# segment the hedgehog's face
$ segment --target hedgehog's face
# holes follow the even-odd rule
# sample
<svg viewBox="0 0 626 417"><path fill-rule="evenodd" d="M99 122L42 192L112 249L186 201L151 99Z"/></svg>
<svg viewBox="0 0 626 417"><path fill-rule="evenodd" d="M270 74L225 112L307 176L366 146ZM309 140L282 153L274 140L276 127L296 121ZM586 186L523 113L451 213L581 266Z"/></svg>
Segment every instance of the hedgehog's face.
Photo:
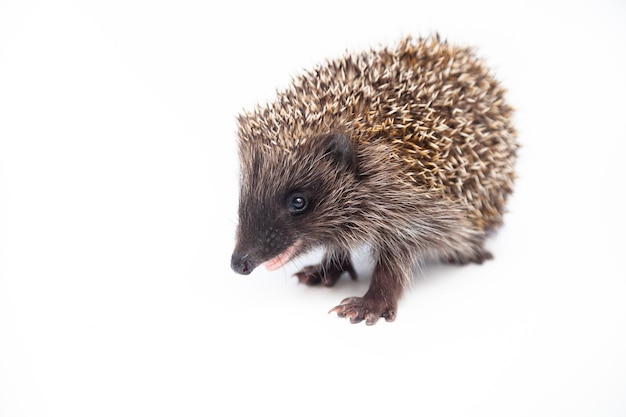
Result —
<svg viewBox="0 0 626 417"><path fill-rule="evenodd" d="M337 229L345 223L351 211L350 206L356 203L349 197L357 178L357 163L353 145L348 138L342 135L333 134L312 138L296 149L288 153L254 149L247 142L242 142L240 147L241 169L241 185L239 207L239 223L237 231L237 244L231 260L232 269L237 273L248 274L257 266L264 263L269 270L277 269L293 258L318 245L329 245L338 235Z"/></svg>

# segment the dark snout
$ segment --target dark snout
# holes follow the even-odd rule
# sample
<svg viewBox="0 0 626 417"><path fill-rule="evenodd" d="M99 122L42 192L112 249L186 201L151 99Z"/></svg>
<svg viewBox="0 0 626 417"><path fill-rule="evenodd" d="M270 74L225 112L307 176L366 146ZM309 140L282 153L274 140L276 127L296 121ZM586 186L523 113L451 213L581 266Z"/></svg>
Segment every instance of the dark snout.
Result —
<svg viewBox="0 0 626 417"><path fill-rule="evenodd" d="M256 266L256 264L250 259L248 254L243 254L235 252L231 258L231 267L236 273L244 275L248 275L253 271Z"/></svg>

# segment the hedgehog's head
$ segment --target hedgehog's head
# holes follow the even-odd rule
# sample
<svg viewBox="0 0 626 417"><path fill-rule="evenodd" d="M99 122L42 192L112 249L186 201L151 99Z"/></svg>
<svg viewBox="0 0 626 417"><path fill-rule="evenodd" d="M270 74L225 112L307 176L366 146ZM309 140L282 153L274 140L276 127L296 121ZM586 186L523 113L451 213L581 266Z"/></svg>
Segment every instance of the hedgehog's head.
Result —
<svg viewBox="0 0 626 417"><path fill-rule="evenodd" d="M353 195L358 179L358 162L356 146L345 134L324 134L299 141L297 145L287 149L260 141L240 140L241 184L239 206L239 221L236 238L237 242L230 262L234 271L241 274L248 274L263 262L270 271L276 269L295 257L317 246L324 245L331 246L347 238L345 230L350 230L352 215L359 210L360 200Z"/></svg>

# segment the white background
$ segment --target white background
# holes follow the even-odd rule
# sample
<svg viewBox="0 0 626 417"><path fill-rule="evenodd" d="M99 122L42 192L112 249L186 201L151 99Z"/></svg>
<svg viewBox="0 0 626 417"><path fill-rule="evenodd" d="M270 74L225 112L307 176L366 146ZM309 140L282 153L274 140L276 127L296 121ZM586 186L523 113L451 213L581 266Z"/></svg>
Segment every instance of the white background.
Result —
<svg viewBox="0 0 626 417"><path fill-rule="evenodd" d="M555 2L319 1L304 5L295 2L69 1L0 1L0 416L141 416L271 415L578 416L626 416L626 273L624 269L626 130L626 5L620 1ZM427 35L436 31L454 43L475 45L508 89L520 135L519 181L501 232L488 245L496 259L481 266L429 266L400 303L397 322L354 325L325 313L345 297L365 293L370 269L366 254L359 254L361 281L342 280L334 289L301 287L290 274L320 254L293 262L278 272L255 271L250 277L237 276L228 268L237 218L237 166L234 117L242 110L270 98L302 69L349 51L395 42L406 34Z"/></svg>

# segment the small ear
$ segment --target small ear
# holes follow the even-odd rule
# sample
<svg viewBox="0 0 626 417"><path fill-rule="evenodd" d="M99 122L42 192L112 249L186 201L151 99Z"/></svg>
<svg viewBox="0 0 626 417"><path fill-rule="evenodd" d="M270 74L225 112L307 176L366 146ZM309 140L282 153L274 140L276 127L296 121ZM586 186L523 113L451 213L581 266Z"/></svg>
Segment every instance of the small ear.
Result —
<svg viewBox="0 0 626 417"><path fill-rule="evenodd" d="M326 142L326 152L325 154L332 158L339 166L347 170L353 171L356 173L358 167L356 153L355 144L345 135L337 133L327 135L323 140Z"/></svg>

